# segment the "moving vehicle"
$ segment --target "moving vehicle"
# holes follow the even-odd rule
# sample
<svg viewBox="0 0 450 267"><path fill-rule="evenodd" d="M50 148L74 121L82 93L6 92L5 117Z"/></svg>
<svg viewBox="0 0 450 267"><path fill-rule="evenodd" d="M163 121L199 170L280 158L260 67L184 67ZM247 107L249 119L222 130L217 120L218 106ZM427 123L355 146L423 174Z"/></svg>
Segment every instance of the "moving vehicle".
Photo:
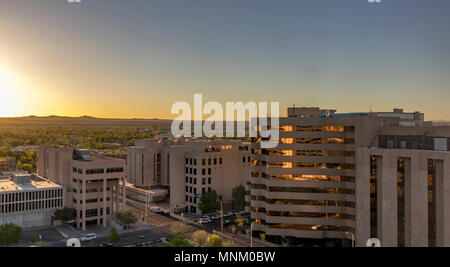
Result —
<svg viewBox="0 0 450 267"><path fill-rule="evenodd" d="M96 239L96 235L95 233L91 233L89 234L88 234L84 236L82 236L80 240L83 242L86 241L94 240Z"/></svg>

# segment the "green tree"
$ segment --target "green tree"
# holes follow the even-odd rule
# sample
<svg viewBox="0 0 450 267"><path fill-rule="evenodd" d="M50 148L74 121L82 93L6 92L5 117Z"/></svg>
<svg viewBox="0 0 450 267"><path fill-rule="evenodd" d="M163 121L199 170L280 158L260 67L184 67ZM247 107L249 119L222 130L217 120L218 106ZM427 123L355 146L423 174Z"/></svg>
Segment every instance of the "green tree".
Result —
<svg viewBox="0 0 450 267"><path fill-rule="evenodd" d="M244 208L245 200L245 190L244 186L240 185L232 189L232 205L233 209L242 209Z"/></svg>
<svg viewBox="0 0 450 267"><path fill-rule="evenodd" d="M206 242L206 246L209 247L223 247L223 242L221 237L215 234L210 234L212 235L209 235Z"/></svg>
<svg viewBox="0 0 450 267"><path fill-rule="evenodd" d="M117 231L114 227L112 227L109 234L109 242L113 244L118 243L120 241L120 237L118 232Z"/></svg>
<svg viewBox="0 0 450 267"><path fill-rule="evenodd" d="M208 233L205 231L201 230L193 233L192 238L193 241L201 246L204 246L206 244L208 237Z"/></svg>
<svg viewBox="0 0 450 267"><path fill-rule="evenodd" d="M7 247L13 245L18 244L22 236L22 229L18 226L14 224L3 224L5 225L0 225L0 246L5 246Z"/></svg>
<svg viewBox="0 0 450 267"><path fill-rule="evenodd" d="M116 218L121 226L123 226L124 229L126 229L131 225L135 224L138 221L136 216L130 211L125 211L127 212L119 212L116 214Z"/></svg>
<svg viewBox="0 0 450 267"><path fill-rule="evenodd" d="M30 238L30 242L34 244L38 242L38 239L36 235L34 235Z"/></svg>
<svg viewBox="0 0 450 267"><path fill-rule="evenodd" d="M70 208L65 207L62 209L57 209L55 212L54 217L56 220L60 220L62 223L63 224L70 220L71 220L75 219L76 215L76 211L75 210Z"/></svg>
<svg viewBox="0 0 450 267"><path fill-rule="evenodd" d="M238 229L242 231L244 228L246 220L245 218L239 215L237 215L235 220L236 226L237 224Z"/></svg>
<svg viewBox="0 0 450 267"><path fill-rule="evenodd" d="M218 196L216 191L214 190L213 190L203 194L201 198L198 206L202 213L209 213L216 209L217 209L220 207L220 203L218 200Z"/></svg>
<svg viewBox="0 0 450 267"><path fill-rule="evenodd" d="M167 243L163 244L162 247L192 247L192 245L187 241L186 236L182 233L177 233L173 238L169 238Z"/></svg>

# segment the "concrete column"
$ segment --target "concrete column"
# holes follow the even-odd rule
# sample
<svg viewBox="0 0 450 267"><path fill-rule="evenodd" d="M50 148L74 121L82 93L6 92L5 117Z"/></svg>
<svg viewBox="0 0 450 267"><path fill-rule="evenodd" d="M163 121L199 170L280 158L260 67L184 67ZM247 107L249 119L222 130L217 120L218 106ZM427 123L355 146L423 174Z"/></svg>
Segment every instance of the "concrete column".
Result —
<svg viewBox="0 0 450 267"><path fill-rule="evenodd" d="M415 155L413 155L410 161L405 161L405 231L405 245L408 247L428 247L428 187L427 178L428 174L427 157L422 155L420 152Z"/></svg>
<svg viewBox="0 0 450 267"><path fill-rule="evenodd" d="M439 247L450 247L450 179L450 159L446 159L442 160L436 160L436 209L437 207L436 216L436 245Z"/></svg>
<svg viewBox="0 0 450 267"><path fill-rule="evenodd" d="M121 193L122 199L122 211L125 212L126 208L126 187L127 181L125 177L123 178L122 179L122 195Z"/></svg>
<svg viewBox="0 0 450 267"><path fill-rule="evenodd" d="M82 230L85 231L86 229L86 180L84 179L82 179L82 206L81 204L82 212Z"/></svg>
<svg viewBox="0 0 450 267"><path fill-rule="evenodd" d="M378 216L377 225L378 238L379 238L383 247L396 247L397 245L398 230L397 215L397 158L393 151L383 153L383 157L377 157L377 212Z"/></svg>
<svg viewBox="0 0 450 267"><path fill-rule="evenodd" d="M362 148L357 150L357 160L356 181L355 179L356 187L356 245L358 247L365 247L367 241L370 237L370 170L370 155L367 148Z"/></svg>
<svg viewBox="0 0 450 267"><path fill-rule="evenodd" d="M105 177L103 180L103 227L106 227L107 216L106 212L107 206L107 180Z"/></svg>

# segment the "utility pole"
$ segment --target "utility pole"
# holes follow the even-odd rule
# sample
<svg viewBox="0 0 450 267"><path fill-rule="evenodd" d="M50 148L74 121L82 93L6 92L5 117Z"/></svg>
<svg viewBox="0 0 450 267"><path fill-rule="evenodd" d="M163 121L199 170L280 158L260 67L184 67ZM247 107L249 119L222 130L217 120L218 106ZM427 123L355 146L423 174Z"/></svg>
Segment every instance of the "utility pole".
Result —
<svg viewBox="0 0 450 267"><path fill-rule="evenodd" d="M221 232L223 238L224 227L223 216L223 204L222 197L220 201L221 207Z"/></svg>

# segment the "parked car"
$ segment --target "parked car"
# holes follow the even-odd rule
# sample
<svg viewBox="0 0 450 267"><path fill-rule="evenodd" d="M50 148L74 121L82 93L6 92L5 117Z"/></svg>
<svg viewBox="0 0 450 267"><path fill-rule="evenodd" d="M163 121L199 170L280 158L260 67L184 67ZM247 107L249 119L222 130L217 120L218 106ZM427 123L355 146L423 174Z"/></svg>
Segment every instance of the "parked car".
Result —
<svg viewBox="0 0 450 267"><path fill-rule="evenodd" d="M160 208L158 207L152 207L150 210L156 213L160 212Z"/></svg>
<svg viewBox="0 0 450 267"><path fill-rule="evenodd" d="M221 217L220 213L219 215L212 216L211 219L216 220L216 219L220 219Z"/></svg>
<svg viewBox="0 0 450 267"><path fill-rule="evenodd" d="M168 210L164 210L164 212L163 210L161 214L165 216L170 216L170 211Z"/></svg>
<svg viewBox="0 0 450 267"><path fill-rule="evenodd" d="M233 213L236 215L242 215L246 213L245 211L238 211Z"/></svg>
<svg viewBox="0 0 450 267"><path fill-rule="evenodd" d="M231 225L232 223L232 221L227 219L227 220L224 221L224 225Z"/></svg>
<svg viewBox="0 0 450 267"><path fill-rule="evenodd" d="M103 243L98 246L102 247L113 247L113 244L109 243Z"/></svg>
<svg viewBox="0 0 450 267"><path fill-rule="evenodd" d="M203 224L212 223L212 220L211 219L207 219L201 218L199 221L199 223Z"/></svg>
<svg viewBox="0 0 450 267"><path fill-rule="evenodd" d="M229 217L234 215L233 212L227 212L226 214L225 212L223 216L225 217Z"/></svg>
<svg viewBox="0 0 450 267"><path fill-rule="evenodd" d="M86 241L94 240L96 239L96 235L95 233L91 233L89 234L88 234L84 236L82 236L80 240L83 242Z"/></svg>

